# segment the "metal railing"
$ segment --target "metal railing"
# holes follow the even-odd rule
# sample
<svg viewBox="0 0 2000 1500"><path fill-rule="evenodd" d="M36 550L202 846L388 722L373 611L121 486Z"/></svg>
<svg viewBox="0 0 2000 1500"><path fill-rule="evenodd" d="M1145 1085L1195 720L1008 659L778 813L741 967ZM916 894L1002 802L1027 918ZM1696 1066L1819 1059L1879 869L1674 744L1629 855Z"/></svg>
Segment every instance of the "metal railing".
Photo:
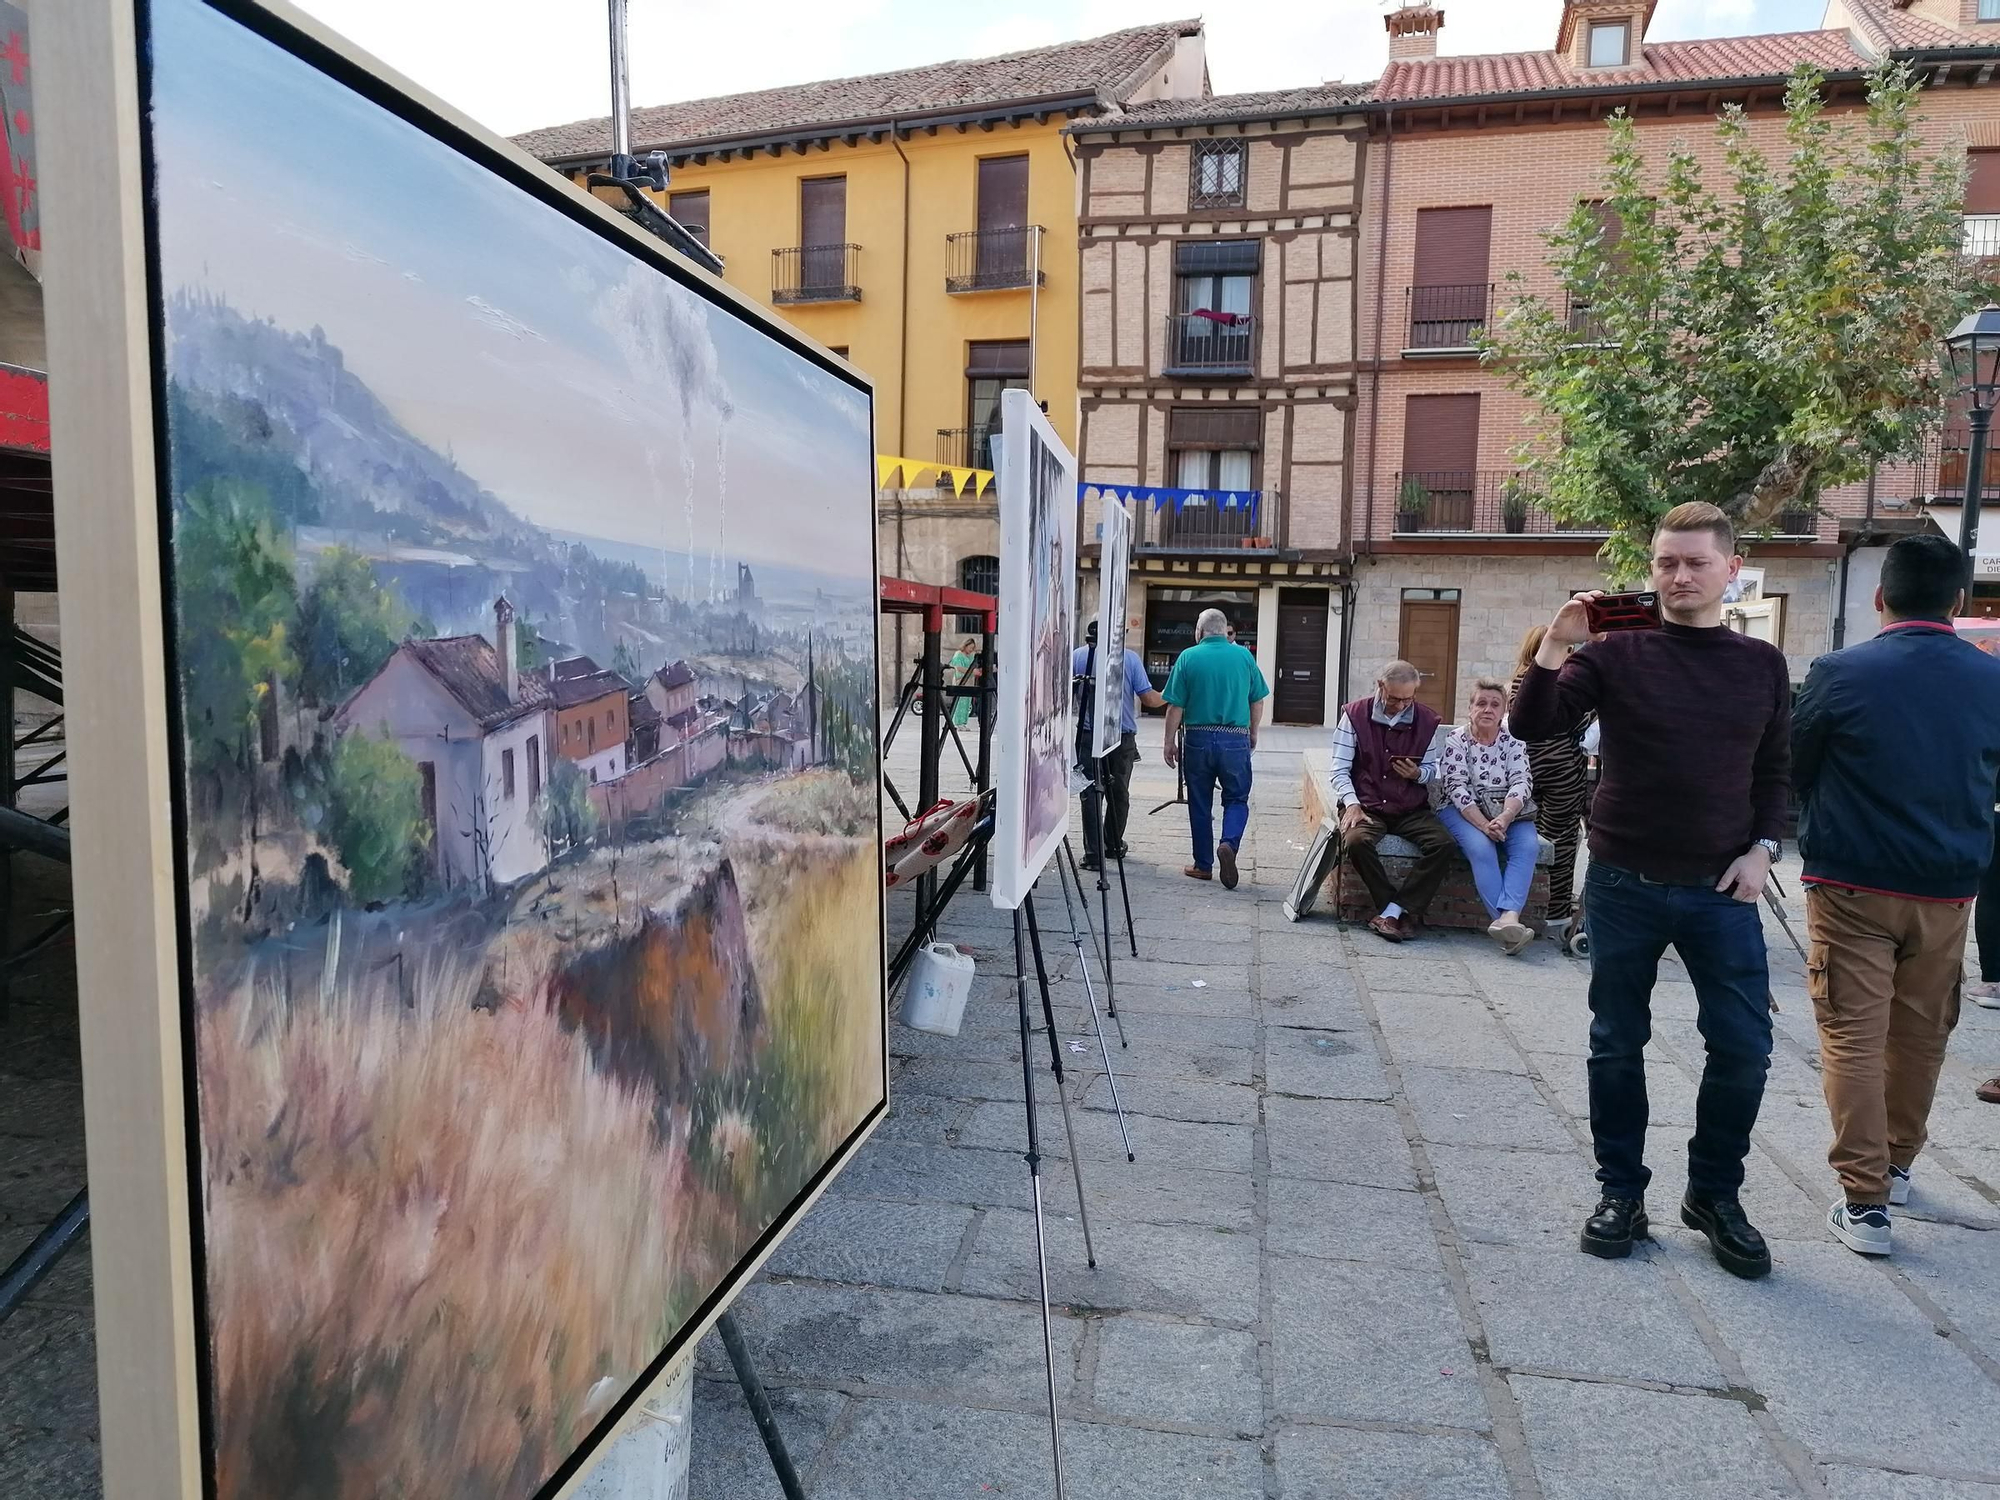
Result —
<svg viewBox="0 0 2000 1500"><path fill-rule="evenodd" d="M1183 501L1180 505L1140 503L1135 506L1134 549L1141 552L1205 553L1218 551L1275 550L1278 495L1261 491L1254 506L1240 496L1237 506L1227 505L1226 492L1214 491L1212 499Z"/></svg>
<svg viewBox="0 0 2000 1500"><path fill-rule="evenodd" d="M1192 373L1204 375L1246 377L1254 373L1256 319L1251 313L1233 314L1196 311L1167 317L1164 373Z"/></svg>
<svg viewBox="0 0 2000 1500"><path fill-rule="evenodd" d="M1047 281L1041 258L1042 225L965 231L947 235L947 293L959 293L1026 288Z"/></svg>
<svg viewBox="0 0 2000 1500"><path fill-rule="evenodd" d="M979 426L937 430L937 463L960 467L992 469L994 465L988 438L997 439L999 431L998 423Z"/></svg>
<svg viewBox="0 0 2000 1500"><path fill-rule="evenodd" d="M857 278L858 244L847 243L790 247L773 249L773 302L780 305L824 301L860 301L861 293Z"/></svg>
<svg viewBox="0 0 2000 1500"><path fill-rule="evenodd" d="M1408 311L1406 352L1471 349L1474 334L1487 326L1492 314L1494 283L1447 286L1413 286L1406 289Z"/></svg>
<svg viewBox="0 0 2000 1500"><path fill-rule="evenodd" d="M1568 331L1578 344L1603 344L1611 342L1606 333L1604 319L1591 303L1571 296L1567 299L1566 316Z"/></svg>
<svg viewBox="0 0 2000 1500"><path fill-rule="evenodd" d="M1602 530L1562 525L1540 507L1520 470L1509 469L1481 471L1400 471L1393 476L1394 531L1399 534L1550 534L1603 535Z"/></svg>
<svg viewBox="0 0 2000 1500"><path fill-rule="evenodd" d="M1963 221L1962 254L1969 258L2000 258L2000 214L1967 214Z"/></svg>

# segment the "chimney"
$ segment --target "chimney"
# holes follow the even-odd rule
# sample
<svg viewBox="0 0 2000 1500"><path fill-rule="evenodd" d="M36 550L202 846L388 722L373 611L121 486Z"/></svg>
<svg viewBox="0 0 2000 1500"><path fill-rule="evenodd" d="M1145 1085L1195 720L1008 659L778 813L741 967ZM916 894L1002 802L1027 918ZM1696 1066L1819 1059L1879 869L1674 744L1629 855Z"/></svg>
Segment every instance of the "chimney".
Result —
<svg viewBox="0 0 2000 1500"><path fill-rule="evenodd" d="M1389 59L1395 61L1434 57L1437 53L1438 37L1445 20L1444 12L1424 0L1407 1L1385 17L1385 26L1389 34Z"/></svg>
<svg viewBox="0 0 2000 1500"><path fill-rule="evenodd" d="M511 703L519 701L519 687L514 625L516 611L503 594L494 602L494 647L500 667L507 700Z"/></svg>

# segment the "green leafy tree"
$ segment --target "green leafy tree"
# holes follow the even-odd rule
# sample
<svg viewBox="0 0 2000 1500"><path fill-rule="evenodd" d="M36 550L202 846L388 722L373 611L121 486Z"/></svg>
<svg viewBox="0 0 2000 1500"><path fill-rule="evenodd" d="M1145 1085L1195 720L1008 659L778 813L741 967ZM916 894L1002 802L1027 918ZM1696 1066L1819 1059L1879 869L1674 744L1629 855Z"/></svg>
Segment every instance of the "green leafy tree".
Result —
<svg viewBox="0 0 2000 1500"><path fill-rule="evenodd" d="M336 704L374 675L402 641L416 633L416 619L398 596L378 581L367 558L351 549L337 546L320 555L311 584L300 603L296 644L301 695L312 704Z"/></svg>
<svg viewBox="0 0 2000 1500"><path fill-rule="evenodd" d="M361 903L405 895L416 883L431 831L423 816L420 769L388 736L377 738L358 732L342 736L332 753L327 784L327 833L348 872L350 896Z"/></svg>
<svg viewBox="0 0 2000 1500"><path fill-rule="evenodd" d="M191 756L201 767L248 766L250 746L266 696L296 676L290 633L297 607L292 549L277 530L265 492L258 486L217 478L184 493L175 517L173 540L184 709Z"/></svg>
<svg viewBox="0 0 2000 1500"><path fill-rule="evenodd" d="M597 816L588 796L588 784L583 773L573 761L558 756L552 763L542 804L543 830L554 851L560 853L583 846L597 829Z"/></svg>
<svg viewBox="0 0 2000 1500"><path fill-rule="evenodd" d="M1536 409L1529 438L1516 453L1541 501L1560 523L1612 532L1604 557L1617 577L1640 573L1656 518L1686 500L1715 502L1753 533L1786 512L1813 508L1824 489L1861 479L1875 461L1910 454L1940 415L1944 390L1936 364L1937 341L1979 296L1978 272L1961 256L1962 152L1929 150L1919 135L1918 89L1906 66L1880 66L1869 78L1865 120L1857 127L1824 116L1821 75L1802 66L1786 93L1785 157L1778 162L1753 143L1745 114L1732 105L1716 125L1727 182L1711 186L1691 148L1677 142L1658 173L1643 155L1632 120L1613 116L1602 206L1583 203L1547 239L1561 296L1520 295L1483 341L1486 360L1500 364Z"/></svg>

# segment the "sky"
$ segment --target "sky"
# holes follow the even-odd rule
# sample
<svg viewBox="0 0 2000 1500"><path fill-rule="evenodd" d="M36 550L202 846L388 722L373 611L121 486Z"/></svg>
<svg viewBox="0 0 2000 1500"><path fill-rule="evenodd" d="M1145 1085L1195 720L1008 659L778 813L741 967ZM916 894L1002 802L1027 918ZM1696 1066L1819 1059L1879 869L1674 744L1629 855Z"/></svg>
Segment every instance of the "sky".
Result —
<svg viewBox="0 0 2000 1500"><path fill-rule="evenodd" d="M1024 0L976 5L922 0L760 0L751 8L676 0L629 0L632 101L641 106L1002 53L1205 12L1197 0ZM302 8L482 123L504 134L609 113L604 0L367 0L296 0ZM1384 0L1234 0L1205 14L1209 69L1217 94L1375 78L1385 58ZM1814 29L1821 25L1825 0L1660 0L1649 37L1658 40ZM1444 0L1443 53L1478 53L1551 47L1561 0Z"/></svg>
<svg viewBox="0 0 2000 1500"><path fill-rule="evenodd" d="M544 527L716 559L696 590L733 589L735 557L872 583L871 516L874 479L867 398L860 392L491 172L337 84L194 0L155 0L155 130L162 275L167 293L199 288L294 332L316 327L407 428L528 520Z"/></svg>

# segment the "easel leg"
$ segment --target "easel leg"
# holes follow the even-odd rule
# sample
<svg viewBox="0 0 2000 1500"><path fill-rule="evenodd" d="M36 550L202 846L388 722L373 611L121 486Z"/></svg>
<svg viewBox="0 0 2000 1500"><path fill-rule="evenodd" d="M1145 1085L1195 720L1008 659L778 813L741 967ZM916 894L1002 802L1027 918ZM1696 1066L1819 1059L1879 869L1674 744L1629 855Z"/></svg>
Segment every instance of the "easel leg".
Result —
<svg viewBox="0 0 2000 1500"><path fill-rule="evenodd" d="M1013 937L1016 966L1016 983L1028 1137L1028 1148L1025 1159L1030 1169L1036 1239L1052 1452L1058 1500L1065 1496L1057 1402L1055 1367L1038 1140L1037 1098L1034 1085L1021 909L1017 908L1013 916Z"/></svg>
<svg viewBox="0 0 2000 1500"><path fill-rule="evenodd" d="M1059 873L1067 875L1075 884L1078 903L1082 909L1084 928L1090 935L1092 952L1099 951L1097 932L1089 911L1080 872L1069 844L1066 840L1058 860ZM1120 1033L1122 1049L1129 1046L1111 988L1110 938L1107 930L1102 951L1107 982L1109 1013ZM1076 932L1075 910L1071 909L1069 915L1072 932ZM1064 891L1066 909L1068 905L1068 886L1065 882ZM1087 965L1084 973L1088 980ZM1066 856L1067 864L1062 863Z"/></svg>
<svg viewBox="0 0 2000 1500"><path fill-rule="evenodd" d="M1093 1241L1088 1214L1081 1158L1074 1135L1073 1120L1062 1068L1060 1035L1054 1018L1052 996L1040 941L1032 891L1024 898L1022 909L1025 913L1034 961L1054 1077L1064 1123L1086 1251L1087 1263L1093 1270L1096 1266Z"/></svg>
<svg viewBox="0 0 2000 1500"><path fill-rule="evenodd" d="M1113 936L1108 903L1109 887L1104 863L1101 859L1097 875L1097 887L1100 897L1100 908L1103 924L1103 949L1108 1008L1115 1022L1119 1020L1115 1000L1115 976L1112 956ZM1107 848L1105 822L1106 799L1100 796L1097 807L1099 848ZM1079 901L1083 900L1082 884L1079 878L1078 885ZM1102 760L1092 769L1101 776ZM1122 1022L1119 1022L1122 1046L1124 1042ZM1120 871L1122 881L1123 871L1121 858ZM1084 909L1088 920L1087 901Z"/></svg>
<svg viewBox="0 0 2000 1500"><path fill-rule="evenodd" d="M1130 1163L1135 1160L1115 1076L1090 978L1088 954L1070 897L1070 870L1059 858L1057 865L1060 886L1070 929L1092 1014L1093 1028L1098 1039L1123 1143ZM1083 904L1086 918L1088 913L1079 880L1077 894L1077 904ZM1120 1026L1122 1046L1122 1021Z"/></svg>
<svg viewBox="0 0 2000 1500"><path fill-rule="evenodd" d="M736 1376L787 1500L805 1500L805 1492L790 1458L762 1383L750 1361L748 1352L733 1312L725 1312L718 1321L718 1327Z"/></svg>
<svg viewBox="0 0 2000 1500"><path fill-rule="evenodd" d="M1119 881L1129 943L1132 957L1137 960L1139 954L1133 922L1131 904L1124 863L1121 857L1118 862Z"/></svg>

